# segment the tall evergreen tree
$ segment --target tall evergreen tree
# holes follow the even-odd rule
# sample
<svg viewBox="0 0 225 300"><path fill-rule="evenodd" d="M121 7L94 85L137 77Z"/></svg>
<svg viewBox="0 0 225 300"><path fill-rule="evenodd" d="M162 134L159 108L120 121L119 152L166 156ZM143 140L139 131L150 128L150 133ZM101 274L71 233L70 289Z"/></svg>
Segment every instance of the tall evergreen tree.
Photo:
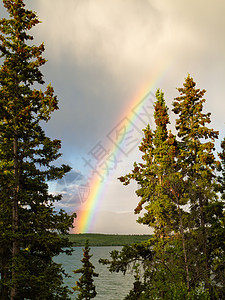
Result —
<svg viewBox="0 0 225 300"><path fill-rule="evenodd" d="M145 205L144 215L137 220L142 223L154 228L155 241L153 242L155 253L155 259L162 262L161 268L164 269L166 264L169 269L168 262L171 260L166 252L170 246L170 241L168 238L172 232L178 234L176 238L179 239L181 248L183 252L183 262L186 275L186 281L187 291L190 287L190 279L184 231L184 218L188 214L181 209L187 202L187 198L185 195L185 189L183 183L183 179L176 161L176 157L178 153L178 147L176 139L174 135L168 131L167 127L169 123L168 109L166 106L163 93L157 90L156 95L157 100L154 105L154 117L156 128L154 133L148 125L144 132L144 137L139 149L144 154L142 157L144 163L135 163L132 173L119 178L125 185L130 183L130 180L134 180L138 183L139 189L135 192L141 199L134 213L140 213L143 209L143 205ZM159 263L156 268L160 269ZM165 277L161 275L161 280Z"/></svg>
<svg viewBox="0 0 225 300"><path fill-rule="evenodd" d="M218 132L206 126L211 122L209 113L203 113L203 107L205 90L196 89L196 83L189 75L185 80L183 87L178 89L180 96L176 98L173 104L174 108L173 110L178 116L176 120L176 128L181 141L181 146L178 161L181 167L181 172L185 178L186 184L188 191L190 212L189 227L191 229L196 242L196 253L201 256L198 261L202 268L200 276L204 282L207 289L212 289L211 282L211 264L212 260L210 250L210 234L211 228L221 213L217 208L219 202L215 190L215 182L216 176L215 172L218 164L213 152L215 149L214 141L218 138ZM215 220L211 219L209 213L210 211L214 213Z"/></svg>
<svg viewBox="0 0 225 300"><path fill-rule="evenodd" d="M163 93L157 89L156 96L157 100L154 105L155 111L154 116L156 127L154 132L151 130L149 124L144 131L144 137L139 149L143 154L142 158L144 163L134 163L134 168L131 173L120 177L119 180L125 185L129 184L131 180L135 180L138 184L139 188L136 192L137 196L141 198L134 212L138 214L142 211L144 206L145 211L143 216L138 219L138 223L142 223L154 228L156 237L166 237L177 225L177 219L176 206L169 196L164 186L165 185L165 181L171 171L171 165L173 161L172 153L175 151L175 137L170 133L168 133L167 126L169 123L168 109L166 106Z"/></svg>
<svg viewBox="0 0 225 300"><path fill-rule="evenodd" d="M82 275L76 283L76 287L73 287L74 291L78 291L79 293L77 297L77 299L81 299L80 300L84 299L89 300L95 297L97 294L94 283L94 281L93 277L98 277L98 275L94 270L95 268L89 259L93 256L89 254L90 250L88 239L85 244L85 248L83 250L83 257L81 261L83 265L82 268L78 269L73 272L76 274L81 273Z"/></svg>
<svg viewBox="0 0 225 300"><path fill-rule="evenodd" d="M70 246L68 239L59 237L58 233L67 233L73 222L75 215L69 216L62 210L57 213L54 209L54 202L61 199L61 195L55 196L49 194L47 181L60 178L71 169L65 165L57 167L51 163L60 157L60 141L48 138L41 127L40 123L49 120L52 112L58 108L58 101L50 84L45 91L34 89L34 84L44 84L43 76L39 68L46 62L42 56L44 45L36 46L32 45L33 37L27 33L32 27L39 23L35 13L25 8L24 0L3 0L4 6L9 14L9 19L1 18L0 23L0 57L2 64L0 68L0 247L0 289L1 299L68 299L67 288L63 287L62 268L53 261L53 257L61 252L72 251L64 248Z"/></svg>

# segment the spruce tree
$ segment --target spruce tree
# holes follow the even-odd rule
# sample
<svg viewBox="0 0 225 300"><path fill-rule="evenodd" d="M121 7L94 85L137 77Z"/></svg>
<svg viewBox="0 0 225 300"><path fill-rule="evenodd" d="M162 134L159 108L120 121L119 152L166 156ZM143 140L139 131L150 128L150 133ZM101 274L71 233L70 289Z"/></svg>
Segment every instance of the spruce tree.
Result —
<svg viewBox="0 0 225 300"><path fill-rule="evenodd" d="M83 265L82 268L72 271L76 274L81 273L82 275L76 283L76 287L73 287L74 291L78 291L79 293L76 299L80 299L80 300L84 299L89 300L95 297L97 294L94 283L94 281L93 277L98 277L98 273L94 272L95 267L93 265L90 261L90 258L93 256L89 254L90 250L88 239L85 244L85 248L83 250L83 257L81 261Z"/></svg>
<svg viewBox="0 0 225 300"><path fill-rule="evenodd" d="M154 228L156 237L164 237L166 236L177 227L177 210L176 206L169 196L164 186L171 169L171 165L173 161L172 153L174 152L175 138L172 134L168 132L167 127L169 123L168 109L166 106L163 93L157 89L156 96L157 100L154 105L155 111L154 116L156 127L154 133L151 129L149 125L143 130L144 134L144 137L139 148L143 155L142 157L143 163L134 163L134 168L131 173L120 177L119 180L125 185L129 184L131 180L135 180L139 187L136 192L137 196L141 198L134 212L138 214L144 209L144 213L143 217L139 217L138 222L142 223Z"/></svg>
<svg viewBox="0 0 225 300"><path fill-rule="evenodd" d="M180 96L176 98L173 104L174 108L173 111L178 115L176 121L176 127L180 141L180 151L177 163L181 166L181 172L184 176L188 192L190 215L188 226L192 233L192 238L195 242L191 248L196 250L198 265L201 269L198 275L205 284L205 287L212 292L211 279L211 264L212 260L210 250L210 232L212 227L218 216L218 212L216 208L218 201L215 189L216 171L218 164L214 155L215 146L214 142L218 137L218 132L206 126L211 122L209 113L203 113L203 107L205 90L196 89L196 84L193 79L188 75L182 88L178 89ZM209 211L213 211L215 215L215 221L209 215Z"/></svg>
<svg viewBox="0 0 225 300"><path fill-rule="evenodd" d="M40 68L46 61L42 56L44 45L36 46L32 44L33 37L27 33L31 28L39 23L38 19L35 13L25 8L23 0L3 0L4 6L9 14L9 19L1 18L0 23L0 59L1 63L0 70L0 248L0 289L1 299L68 299L68 290L63 286L62 267L53 261L53 257L62 252L71 252L69 243L68 239L59 237L59 233L67 233L73 222L75 214L69 216L62 210L56 213L53 202L61 200L61 195L56 196L49 194L47 181L58 179L71 169L65 165L56 167L52 163L61 156L59 152L61 145L60 140L52 140L46 136L40 123L49 121L51 113L58 108L58 101L50 84L45 91L35 89L34 85L43 85L44 81Z"/></svg>
<svg viewBox="0 0 225 300"><path fill-rule="evenodd" d="M177 251L181 251L183 259L183 263L186 275L186 280L185 284L188 291L190 287L190 278L185 237L184 231L185 231L184 219L188 214L182 209L187 202L185 194L185 188L183 184L183 180L176 158L179 148L175 137L167 128L169 121L168 109L165 102L163 93L157 89L156 96L157 100L154 105L154 117L156 128L153 132L148 125L144 131L144 137L139 148L144 155L142 157L143 163L134 163L134 168L131 174L118 178L124 185L129 184L131 180L135 180L139 187L136 193L141 199L134 213L139 213L144 209L144 215L137 220L140 223L146 224L154 229L154 240L152 240L152 246L154 250L156 261L161 261L161 265L157 263L158 275L161 269L161 281L160 285L163 290L167 280L163 274L165 274L165 265L169 270L169 266L171 259L171 252L169 256L167 252L170 247L174 248L174 243L171 247L171 235L176 234L177 245L179 244Z"/></svg>

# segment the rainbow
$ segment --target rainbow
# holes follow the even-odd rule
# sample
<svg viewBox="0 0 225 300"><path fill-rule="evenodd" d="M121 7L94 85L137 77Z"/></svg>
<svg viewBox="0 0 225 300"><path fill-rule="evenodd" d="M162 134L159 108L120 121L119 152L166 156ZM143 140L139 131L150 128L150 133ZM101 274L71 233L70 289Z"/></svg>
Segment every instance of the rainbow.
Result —
<svg viewBox="0 0 225 300"><path fill-rule="evenodd" d="M74 233L86 233L91 232L91 228L95 221L100 204L103 198L105 182L100 179L99 175L95 175L91 179L90 184L90 192L88 197L86 201L85 201L77 214L77 218L75 219L74 228L72 231ZM155 89L160 80L164 77L168 70L171 65L171 63L167 61L162 63L160 67L158 66L157 70L153 74L146 84L145 83L130 103L129 107L127 107L120 120L126 116L127 116L127 119L132 119L133 124L138 116L134 114L132 109L141 101L147 99L151 91ZM110 153L113 153L114 156L118 157L119 153L117 145L113 145ZM107 172L105 169L101 174L104 179L107 175Z"/></svg>

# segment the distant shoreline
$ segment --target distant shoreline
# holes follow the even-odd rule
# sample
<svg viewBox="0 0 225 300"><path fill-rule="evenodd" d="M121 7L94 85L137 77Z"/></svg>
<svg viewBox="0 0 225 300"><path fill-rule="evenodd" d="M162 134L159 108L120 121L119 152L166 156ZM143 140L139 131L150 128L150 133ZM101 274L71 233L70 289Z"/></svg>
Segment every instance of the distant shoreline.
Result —
<svg viewBox="0 0 225 300"><path fill-rule="evenodd" d="M90 246L120 246L129 245L134 243L138 243L149 239L153 236L151 235L144 235L146 234L141 235L133 234L135 235L129 234L131 235L111 234L106 234L88 233L85 233L81 234L72 234L66 235L73 244L74 247L79 247L84 246L86 240L88 240Z"/></svg>

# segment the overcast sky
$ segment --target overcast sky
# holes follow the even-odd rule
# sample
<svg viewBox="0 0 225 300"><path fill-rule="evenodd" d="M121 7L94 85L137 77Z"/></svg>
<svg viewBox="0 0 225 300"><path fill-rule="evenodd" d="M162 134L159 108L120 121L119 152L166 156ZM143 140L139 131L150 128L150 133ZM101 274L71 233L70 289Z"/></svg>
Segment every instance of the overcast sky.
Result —
<svg viewBox="0 0 225 300"><path fill-rule="evenodd" d="M54 113L51 121L45 126L47 134L53 138L61 138L63 156L61 161L71 165L74 169L64 180L53 184L51 188L64 194L64 201L62 205L68 212L77 211L81 206L82 199L79 188L84 187L87 181L88 167L84 160L89 159L91 151L100 143L104 149L111 147L109 137L113 130L123 118L130 117L129 109L135 96L149 81L149 86L157 79L157 73L162 74L151 92L159 88L163 90L167 104L170 108L174 97L178 96L177 87L181 87L188 72L194 78L199 88L207 90L206 96L205 112L212 112L212 127L221 132L220 139L225 135L224 125L225 91L224 87L225 75L225 4L224 0L205 1L201 0L85 0L26 0L27 6L35 11L42 22L32 30L36 45L43 41L46 47L45 56L49 62L42 68L46 83L51 82L59 99L60 110ZM150 229L145 226L136 224L133 212L138 200L135 194L136 184L124 187L116 178L130 171L135 160L139 160L138 146L126 155L120 155L120 161L110 175L104 177L104 191L98 204L98 211L90 231L107 233L148 233ZM136 137L142 138L137 130ZM140 124L136 124L139 129Z"/></svg>

